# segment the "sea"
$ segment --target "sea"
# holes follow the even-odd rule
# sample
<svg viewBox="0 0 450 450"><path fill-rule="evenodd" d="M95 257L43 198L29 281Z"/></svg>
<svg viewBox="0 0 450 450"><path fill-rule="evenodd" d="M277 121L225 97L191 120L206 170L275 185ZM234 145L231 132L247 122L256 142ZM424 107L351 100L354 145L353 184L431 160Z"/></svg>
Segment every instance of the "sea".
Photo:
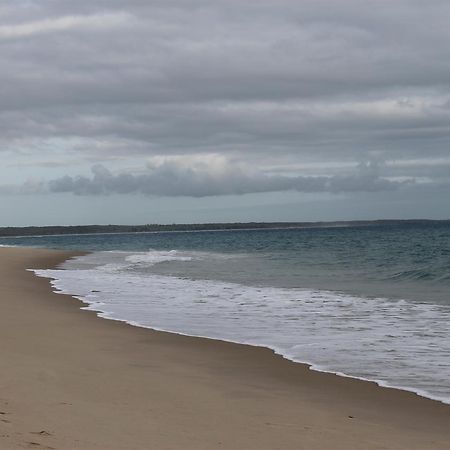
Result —
<svg viewBox="0 0 450 450"><path fill-rule="evenodd" d="M399 223L378 225L289 229L272 229L71 235L1 238L0 245L43 247L90 252L84 256L76 257L51 270L30 267L38 276L50 279L55 291L72 295L86 302L85 309L96 311L100 317L127 322L135 326L270 348L287 359L310 364L312 369L376 382L381 385L415 392L419 395L450 404L450 225L446 223L429 223L415 224Z"/></svg>

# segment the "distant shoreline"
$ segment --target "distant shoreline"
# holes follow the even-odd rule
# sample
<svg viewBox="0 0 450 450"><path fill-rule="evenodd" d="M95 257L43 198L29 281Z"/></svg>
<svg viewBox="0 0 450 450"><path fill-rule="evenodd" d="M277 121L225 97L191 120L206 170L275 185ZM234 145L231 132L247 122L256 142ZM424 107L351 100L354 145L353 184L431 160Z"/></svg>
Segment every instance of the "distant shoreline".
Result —
<svg viewBox="0 0 450 450"><path fill-rule="evenodd" d="M111 234L128 233L184 232L247 230L274 229L330 228L343 227L368 227L373 226L418 225L443 225L450 224L450 219L437 220L433 219L384 219L382 220L372 220L301 222L245 222L223 223L179 224L157 224L135 225L87 225L65 226L38 226L16 227L0 227L0 237L17 237L63 235Z"/></svg>

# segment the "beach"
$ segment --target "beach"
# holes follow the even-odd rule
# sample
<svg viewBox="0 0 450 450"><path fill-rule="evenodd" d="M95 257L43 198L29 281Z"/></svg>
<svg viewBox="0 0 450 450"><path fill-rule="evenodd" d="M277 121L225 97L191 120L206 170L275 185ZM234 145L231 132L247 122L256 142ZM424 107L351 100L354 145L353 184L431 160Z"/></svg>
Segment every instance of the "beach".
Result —
<svg viewBox="0 0 450 450"><path fill-rule="evenodd" d="M80 310L81 302L69 296L53 293L49 281L38 277L26 269L52 268L75 254L63 251L17 248L0 248L0 448L7 450L34 448L66 450L77 449L196 449L271 449L448 449L450 444L450 406L399 390L383 388L372 383L309 370L308 366L286 360L269 349L233 344L209 339L195 338L134 327L124 323L98 318L94 312Z"/></svg>

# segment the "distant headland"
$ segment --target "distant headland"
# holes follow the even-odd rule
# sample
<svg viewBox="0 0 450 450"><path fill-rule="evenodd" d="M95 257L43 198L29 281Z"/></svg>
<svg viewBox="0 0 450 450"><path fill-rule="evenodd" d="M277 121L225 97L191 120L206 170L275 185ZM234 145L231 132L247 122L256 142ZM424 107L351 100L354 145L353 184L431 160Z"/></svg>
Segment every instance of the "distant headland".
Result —
<svg viewBox="0 0 450 450"><path fill-rule="evenodd" d="M347 227L368 226L423 225L427 224L431 225L450 224L450 220L410 219L404 220L364 220L352 221L288 222L246 222L222 223L178 224L156 224L134 225L87 225L65 226L38 226L16 227L0 227L0 237L73 234L95 234L118 233L144 233L155 232L200 231L238 230L261 229L275 229L308 228Z"/></svg>

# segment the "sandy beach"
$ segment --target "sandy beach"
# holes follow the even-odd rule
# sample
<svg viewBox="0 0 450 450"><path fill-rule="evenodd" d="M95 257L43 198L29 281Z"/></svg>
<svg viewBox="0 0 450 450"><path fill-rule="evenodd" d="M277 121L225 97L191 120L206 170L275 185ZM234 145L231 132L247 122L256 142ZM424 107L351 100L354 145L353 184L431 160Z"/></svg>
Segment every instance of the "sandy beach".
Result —
<svg viewBox="0 0 450 450"><path fill-rule="evenodd" d="M209 450L213 449L260 450L394 449L421 450L450 448L450 406L398 390L382 388L375 384L312 371L305 365L290 362L266 349L153 331L99 318L94 313L81 310L79 301L69 296L52 293L48 280L37 277L25 269L54 267L73 255L67 252L35 249L0 248L0 450L11 450L27 448L69 450L75 449L130 450Z"/></svg>

